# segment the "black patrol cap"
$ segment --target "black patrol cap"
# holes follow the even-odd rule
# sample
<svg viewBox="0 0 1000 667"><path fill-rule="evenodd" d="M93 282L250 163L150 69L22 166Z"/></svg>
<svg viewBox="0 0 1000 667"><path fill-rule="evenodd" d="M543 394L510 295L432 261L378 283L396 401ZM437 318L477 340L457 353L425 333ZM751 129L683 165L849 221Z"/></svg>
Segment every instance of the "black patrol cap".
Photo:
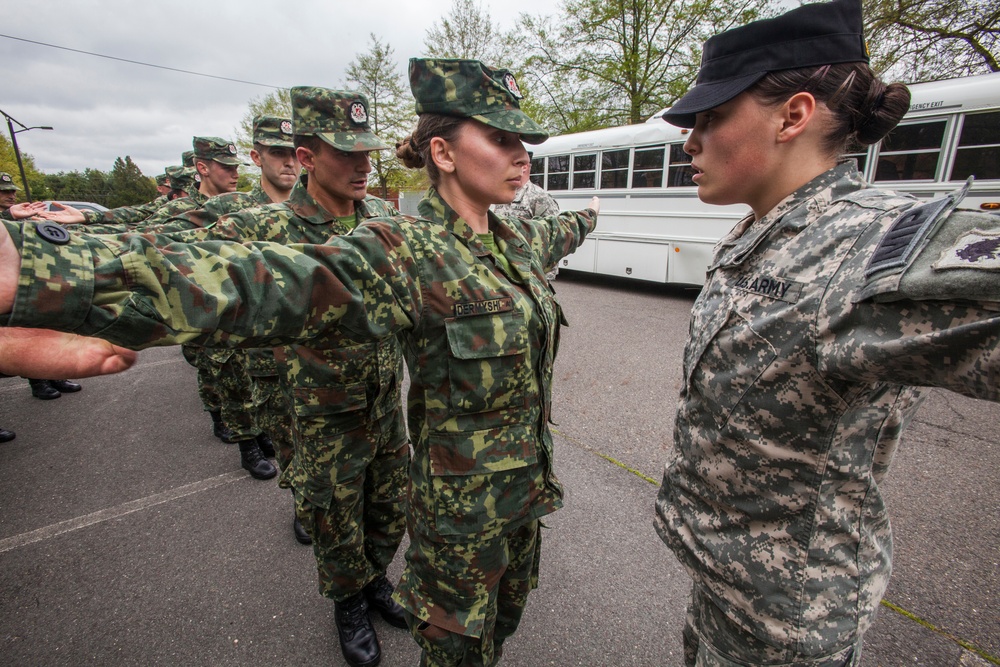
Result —
<svg viewBox="0 0 1000 667"><path fill-rule="evenodd" d="M757 21L723 32L708 39L704 46L701 65L695 85L675 104L663 114L663 119L676 126L690 128L695 126L695 114L718 106L732 99L760 80L767 72L849 62L869 62L869 54L864 40L861 0L833 0L832 2L803 5L774 18Z"/></svg>

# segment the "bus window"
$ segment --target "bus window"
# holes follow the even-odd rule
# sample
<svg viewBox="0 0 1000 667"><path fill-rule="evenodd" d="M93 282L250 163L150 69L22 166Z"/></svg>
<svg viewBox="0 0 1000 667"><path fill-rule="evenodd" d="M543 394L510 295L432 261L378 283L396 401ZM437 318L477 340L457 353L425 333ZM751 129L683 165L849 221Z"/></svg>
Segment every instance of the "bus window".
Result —
<svg viewBox="0 0 1000 667"><path fill-rule="evenodd" d="M548 171L547 190L569 190L569 155L548 156Z"/></svg>
<svg viewBox="0 0 1000 667"><path fill-rule="evenodd" d="M584 188L591 189L596 188L596 154L573 155L573 170L572 189L578 189Z"/></svg>
<svg viewBox="0 0 1000 667"><path fill-rule="evenodd" d="M628 173L629 149L621 149L623 150L603 151L601 159L601 189L620 188L626 188L628 184L627 179Z"/></svg>
<svg viewBox="0 0 1000 667"><path fill-rule="evenodd" d="M936 177L946 123L945 119L929 122L900 125L893 129L882 141L874 176L874 181L901 180L931 180Z"/></svg>
<svg viewBox="0 0 1000 667"><path fill-rule="evenodd" d="M691 158L684 152L682 143L676 143L669 146L669 172L667 187L676 187L693 186L695 185L692 179L693 171L690 166Z"/></svg>
<svg viewBox="0 0 1000 667"><path fill-rule="evenodd" d="M530 180L536 185L540 187L544 187L544 162L545 158L531 158L531 167Z"/></svg>
<svg viewBox="0 0 1000 667"><path fill-rule="evenodd" d="M851 144L848 148L848 152L843 157L856 160L858 172L864 174L867 161L868 151L867 147L861 145L856 142L851 142Z"/></svg>
<svg viewBox="0 0 1000 667"><path fill-rule="evenodd" d="M632 183L632 188L642 188L651 187L658 188L662 187L665 145L635 150Z"/></svg>
<svg viewBox="0 0 1000 667"><path fill-rule="evenodd" d="M964 180L972 175L979 179L1000 179L1000 112L992 112L965 116L957 148L955 162L949 180Z"/></svg>

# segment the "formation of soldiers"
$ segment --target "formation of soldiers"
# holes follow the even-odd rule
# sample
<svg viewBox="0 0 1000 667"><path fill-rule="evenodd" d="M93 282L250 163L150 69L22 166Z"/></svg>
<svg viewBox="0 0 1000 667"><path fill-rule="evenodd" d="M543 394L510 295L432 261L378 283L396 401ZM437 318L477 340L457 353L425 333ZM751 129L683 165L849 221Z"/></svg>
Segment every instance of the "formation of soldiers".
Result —
<svg viewBox="0 0 1000 667"><path fill-rule="evenodd" d="M391 336L375 344L341 339L272 348L240 349L182 345L183 357L197 369L198 392L217 438L239 446L241 464L254 479L268 480L283 472L278 484L293 491L293 532L299 543L314 546L321 594L335 600L335 615L343 654L351 665L373 664L380 648L368 612L372 608L394 627L406 628L403 610L391 597L395 589L385 576L405 531L403 500L410 452L401 404L402 356L398 340ZM391 204L366 193L371 151L390 148L369 129L367 97L356 92L299 86L291 91L293 118L262 115L254 118L251 158L262 174L249 192L237 192L238 169L243 163L233 142L210 136L193 137L193 149L182 154L180 165L169 166L157 180L160 196L149 203L104 211L82 211L67 205L45 213L35 204L19 204L3 217L14 220L32 214L92 235L134 232L159 234L179 242L222 240L322 243L334 235L348 233L363 219L399 214ZM333 502L334 495L355 494L356 503Z"/></svg>
<svg viewBox="0 0 1000 667"><path fill-rule="evenodd" d="M420 121L396 152L407 167L426 168L431 185L412 219L366 193L370 151L388 148L369 128L367 99L353 92L293 88L288 130L302 174L286 191L268 191L264 164L258 196L234 194L236 147L213 137L194 141L199 197L175 198L137 224L106 214L92 220L72 210L44 213L32 204L12 206L11 217L99 223L90 229L156 231L104 240L47 222L0 226L0 308L11 326L43 329L12 348L28 360L3 367L10 373L42 368L109 372L79 361L43 365L34 344L95 336L126 347L199 343L187 356L206 373L201 392L222 436L239 443L242 465L257 479L278 474L266 457L272 447L304 533L314 543L321 593L333 599L341 649L353 667L375 667L381 656L369 608L397 627L408 626L427 666L496 665L519 624L529 593L537 585L542 518L562 506L563 490L553 469L552 384L562 313L544 271L575 250L596 225L600 201L583 210L528 220L486 214L489 205L513 200L527 157L522 143L541 143L547 132L522 112L514 74L465 59L413 58L409 77ZM662 118L691 132L685 142L702 202L749 205L751 212L719 243L703 290L693 308L673 445L656 504L655 529L693 579L683 639L689 667L792 664L816 667L854 667L891 572L891 529L879 487L926 385L997 401L998 392L997 215L958 208L968 186L930 203L870 187L845 154L855 141L873 145L897 125L911 102L905 85L883 83L868 65L860 0L832 0L727 31L706 42L697 83ZM396 591L384 574L406 528L411 538L405 568ZM410 370L409 445L400 407L401 356ZM278 344L267 353L214 350ZM128 357L103 346L105 362ZM244 423L229 403L251 414Z"/></svg>

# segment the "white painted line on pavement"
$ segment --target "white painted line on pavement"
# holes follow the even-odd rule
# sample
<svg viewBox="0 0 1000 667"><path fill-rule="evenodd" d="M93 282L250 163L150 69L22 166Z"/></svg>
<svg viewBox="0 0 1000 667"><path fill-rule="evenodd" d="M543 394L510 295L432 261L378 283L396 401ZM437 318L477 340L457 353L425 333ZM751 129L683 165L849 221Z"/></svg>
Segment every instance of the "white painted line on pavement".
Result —
<svg viewBox="0 0 1000 667"><path fill-rule="evenodd" d="M79 517L67 520L32 531L0 540L0 554L8 551L122 516L237 481L250 479L242 469L186 485Z"/></svg>

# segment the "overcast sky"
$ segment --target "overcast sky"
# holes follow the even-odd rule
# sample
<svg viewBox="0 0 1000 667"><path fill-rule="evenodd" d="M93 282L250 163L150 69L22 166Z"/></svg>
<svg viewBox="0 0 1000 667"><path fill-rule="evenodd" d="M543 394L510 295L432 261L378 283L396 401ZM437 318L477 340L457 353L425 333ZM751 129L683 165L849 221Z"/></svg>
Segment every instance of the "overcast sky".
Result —
<svg viewBox="0 0 1000 667"><path fill-rule="evenodd" d="M347 64L370 47L370 32L393 47L402 75L409 57L422 55L426 31L451 9L451 0L300 0L296 3L253 0L176 0L162 3L133 0L32 0L5 4L0 30L0 60L3 70L0 109L27 126L53 126L53 132L36 129L16 134L21 152L32 155L39 170L49 173L94 168L109 172L116 157L129 155L148 177L161 173L165 166L177 164L195 134L232 138L252 98L268 94L274 86L312 85L342 89ZM560 6L558 0L480 0L501 28L511 28L519 12L555 16ZM259 86L158 69L21 41L29 40L87 52L267 85ZM0 130L9 139L5 122Z"/></svg>

